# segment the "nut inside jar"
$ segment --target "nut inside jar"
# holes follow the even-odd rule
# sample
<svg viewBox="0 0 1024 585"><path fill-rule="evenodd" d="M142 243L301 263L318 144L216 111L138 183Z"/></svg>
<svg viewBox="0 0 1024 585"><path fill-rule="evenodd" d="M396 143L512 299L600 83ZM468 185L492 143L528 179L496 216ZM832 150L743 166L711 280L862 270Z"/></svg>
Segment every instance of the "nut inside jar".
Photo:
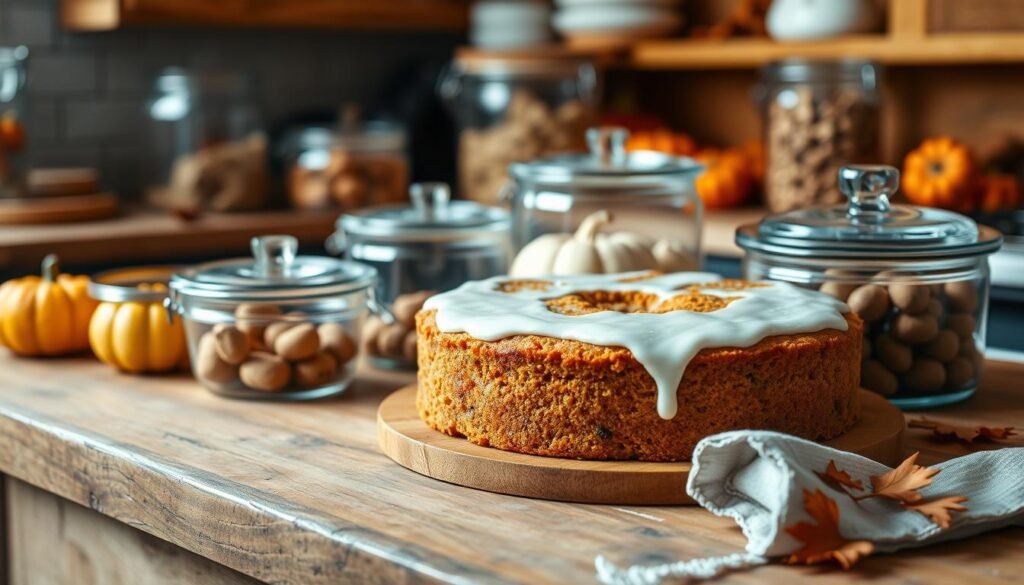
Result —
<svg viewBox="0 0 1024 585"><path fill-rule="evenodd" d="M368 319L364 332L363 343L369 355L381 365L387 366L396 365L414 367L417 361L417 337L415 317L426 301L436 291L420 291L397 296L391 307L391 313L395 321L387 325L380 317L374 316Z"/></svg>
<svg viewBox="0 0 1024 585"><path fill-rule="evenodd" d="M348 382L353 374L357 332L355 324L336 321L318 321L299 311L284 312L278 305L242 303L234 311L235 322L211 325L192 322L188 326L199 329L189 336L198 340L194 352L194 373L201 382L220 391L269 393L306 392L335 388Z"/></svg>
<svg viewBox="0 0 1024 585"><path fill-rule="evenodd" d="M835 279L820 286L821 291L845 301L865 322L864 352L862 356L862 386L888 397L896 398L959 392L972 389L976 386L983 359L983 346L977 338L981 305L979 298L982 280L959 280L941 283L915 281L903 274L880 272L863 285ZM857 278L855 274L833 269L824 274L835 278Z"/></svg>

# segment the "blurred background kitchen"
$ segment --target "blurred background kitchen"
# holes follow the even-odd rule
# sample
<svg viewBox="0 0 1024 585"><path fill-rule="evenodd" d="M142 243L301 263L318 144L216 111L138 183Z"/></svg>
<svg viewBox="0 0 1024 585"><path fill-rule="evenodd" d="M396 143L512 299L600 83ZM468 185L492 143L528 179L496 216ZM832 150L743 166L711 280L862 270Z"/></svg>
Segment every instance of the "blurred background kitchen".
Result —
<svg viewBox="0 0 1024 585"><path fill-rule="evenodd" d="M627 127L626 148L693 158L707 168L695 184L706 212L693 218L702 231L705 268L739 276L741 252L734 244L735 227L772 213L841 201L835 171L844 163L882 162L904 169L901 198L919 205L954 209L1002 230L1007 242L994 258L990 346L1023 350L1024 246L1020 241L1024 145L1024 0L554 0L258 0L0 0L0 278L34 272L45 254L55 251L72 270L85 271L146 262L183 263L245 253L251 236L280 231L298 236L303 248L321 253L341 213L384 204L406 203L411 182L450 182L457 197L500 206L508 194L509 164L587 149L585 130L596 125Z"/></svg>

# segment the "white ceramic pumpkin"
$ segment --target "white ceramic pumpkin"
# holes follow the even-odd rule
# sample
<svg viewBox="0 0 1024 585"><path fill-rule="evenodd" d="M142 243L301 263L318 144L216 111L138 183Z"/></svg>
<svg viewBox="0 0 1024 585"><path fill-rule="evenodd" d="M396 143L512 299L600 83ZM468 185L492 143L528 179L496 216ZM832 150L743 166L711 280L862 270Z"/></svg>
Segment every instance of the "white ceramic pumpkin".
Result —
<svg viewBox="0 0 1024 585"><path fill-rule="evenodd" d="M656 240L630 232L618 232L602 233L600 229L612 223L612 215L604 209L587 216L574 234L560 233L540 236L525 246L514 259L509 274L514 277L537 277L549 275L564 275L614 273L644 270L659 270L665 272L673 272L696 269L696 262L680 243L669 239Z"/></svg>

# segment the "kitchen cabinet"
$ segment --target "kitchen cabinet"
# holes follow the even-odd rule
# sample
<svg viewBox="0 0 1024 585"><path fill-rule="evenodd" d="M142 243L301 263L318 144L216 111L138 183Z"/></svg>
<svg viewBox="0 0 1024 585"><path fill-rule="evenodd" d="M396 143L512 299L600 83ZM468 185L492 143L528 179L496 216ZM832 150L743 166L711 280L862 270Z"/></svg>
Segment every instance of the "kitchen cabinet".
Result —
<svg viewBox="0 0 1024 585"><path fill-rule="evenodd" d="M139 25L173 25L251 27L279 27L453 30L465 29L468 22L468 0L216 0L61 0L62 23L65 28L76 31L104 31Z"/></svg>

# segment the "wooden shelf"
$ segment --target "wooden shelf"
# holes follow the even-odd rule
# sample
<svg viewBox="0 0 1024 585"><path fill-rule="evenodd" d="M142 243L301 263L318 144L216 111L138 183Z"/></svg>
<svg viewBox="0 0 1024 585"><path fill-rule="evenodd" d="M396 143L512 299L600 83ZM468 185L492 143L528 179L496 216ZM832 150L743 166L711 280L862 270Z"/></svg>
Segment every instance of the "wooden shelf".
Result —
<svg viewBox="0 0 1024 585"><path fill-rule="evenodd" d="M253 236L271 233L293 234L305 246L321 246L334 229L334 222L340 213L335 211L314 212L282 211L217 214L207 214L192 222L185 222L164 212L133 211L108 220L66 224L5 226L0 231L0 273L35 272L45 254L56 253L66 265L108 265L132 262L173 262L189 257L246 255L249 249L249 241Z"/></svg>
<svg viewBox="0 0 1024 585"><path fill-rule="evenodd" d="M853 36L825 41L780 43L764 38L743 38L722 40L686 39L659 40L642 42L633 48L631 63L635 68L685 70L754 68L776 60L796 57L814 59L864 58L888 65L914 65L929 66L986 63L1024 63L1024 33L965 33L921 36L917 38L904 38L882 35Z"/></svg>
<svg viewBox="0 0 1024 585"><path fill-rule="evenodd" d="M77 31L107 31L135 25L176 25L242 27L286 27L441 30L464 30L468 25L468 0L462 0L139 0L61 0L62 25L67 29Z"/></svg>

